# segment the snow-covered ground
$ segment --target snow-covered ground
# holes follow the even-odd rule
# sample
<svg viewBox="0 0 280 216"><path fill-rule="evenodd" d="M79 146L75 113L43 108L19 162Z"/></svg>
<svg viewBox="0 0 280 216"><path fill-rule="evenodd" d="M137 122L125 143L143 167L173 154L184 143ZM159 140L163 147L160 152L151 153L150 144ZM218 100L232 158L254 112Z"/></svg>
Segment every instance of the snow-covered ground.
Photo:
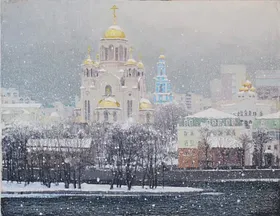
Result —
<svg viewBox="0 0 280 216"><path fill-rule="evenodd" d="M17 193L26 192L32 193L51 192L78 192L102 192L106 193L110 192L129 193L133 192L136 193L173 193L196 192L200 192L204 190L199 188L183 187L168 187L168 186L163 188L160 186L155 189L150 189L146 186L144 189L140 186L136 186L132 187L131 191L128 191L126 186L124 185L123 184L122 188L118 188L114 187L114 189L110 190L110 186L109 185L97 184L82 184L82 189L74 189L72 184L71 184L69 189L65 189L64 187L64 183L60 183L59 185L52 184L50 189L38 182L28 184L26 187L24 183L19 184L15 182L11 183L12 182L3 181L2 184L2 192L4 193L13 192Z"/></svg>

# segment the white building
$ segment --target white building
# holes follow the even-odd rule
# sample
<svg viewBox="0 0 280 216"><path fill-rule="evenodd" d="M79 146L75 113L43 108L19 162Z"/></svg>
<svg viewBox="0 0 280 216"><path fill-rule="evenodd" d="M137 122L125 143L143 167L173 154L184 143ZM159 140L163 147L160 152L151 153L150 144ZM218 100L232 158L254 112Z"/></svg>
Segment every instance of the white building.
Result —
<svg viewBox="0 0 280 216"><path fill-rule="evenodd" d="M81 116L81 121L90 123L93 122L114 122L116 121L125 122L129 119L139 122L141 115L141 120L145 119L145 122L152 121L153 113L152 105L148 99L146 99L146 86L145 82L146 76L144 65L141 61L136 61L133 57L131 48L124 32L116 23L116 16L115 11L118 7L114 6L111 8L114 12L114 24L108 28L100 40L99 48L100 54L100 59L99 54L96 61L92 60L89 51L87 59L82 63L81 84L81 99L79 105ZM76 113L80 112L78 109Z"/></svg>
<svg viewBox="0 0 280 216"><path fill-rule="evenodd" d="M201 95L190 92L185 95L185 102L187 110L187 112L193 114L207 109L211 107L211 100L207 98L205 98Z"/></svg>
<svg viewBox="0 0 280 216"><path fill-rule="evenodd" d="M260 116L269 114L273 112L275 107L272 101L259 101L257 97L256 91L257 90L253 87L251 82L247 80L235 95L234 100L228 101L224 101L220 103L217 104L217 108L225 112L230 113L239 117L244 124L248 127L252 124L255 118Z"/></svg>
<svg viewBox="0 0 280 216"><path fill-rule="evenodd" d="M17 89L13 88L1 88L1 100L2 104L18 104L18 103L22 104L35 103L30 97L24 96L20 96L19 91Z"/></svg>

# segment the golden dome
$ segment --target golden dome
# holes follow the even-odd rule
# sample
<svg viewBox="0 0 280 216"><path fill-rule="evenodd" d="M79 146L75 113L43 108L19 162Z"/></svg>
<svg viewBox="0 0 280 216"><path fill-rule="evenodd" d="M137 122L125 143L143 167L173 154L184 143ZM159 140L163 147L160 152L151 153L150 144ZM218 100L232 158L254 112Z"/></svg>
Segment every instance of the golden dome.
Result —
<svg viewBox="0 0 280 216"><path fill-rule="evenodd" d="M248 80L246 80L246 81L243 85L244 87L251 88L252 87L252 83Z"/></svg>
<svg viewBox="0 0 280 216"><path fill-rule="evenodd" d="M160 59L165 59L165 56L164 55L160 55L159 58Z"/></svg>
<svg viewBox="0 0 280 216"><path fill-rule="evenodd" d="M106 97L108 98L103 99L98 102L98 108L119 108L120 106L120 105L115 99L111 97Z"/></svg>
<svg viewBox="0 0 280 216"><path fill-rule="evenodd" d="M140 69L144 69L144 65L140 60L137 65L138 68Z"/></svg>
<svg viewBox="0 0 280 216"><path fill-rule="evenodd" d="M244 87L244 91L246 92L250 89L248 87Z"/></svg>
<svg viewBox="0 0 280 216"><path fill-rule="evenodd" d="M255 92L256 90L256 88L252 86L250 89L251 92Z"/></svg>
<svg viewBox="0 0 280 216"><path fill-rule="evenodd" d="M133 58L130 58L130 60L129 58L125 64L126 65L135 65L133 66L137 65L136 59L135 61Z"/></svg>
<svg viewBox="0 0 280 216"><path fill-rule="evenodd" d="M88 58L84 60L83 64L86 65L93 65L94 63L94 62L90 57L89 55Z"/></svg>
<svg viewBox="0 0 280 216"><path fill-rule="evenodd" d="M104 35L104 38L109 39L122 39L126 38L125 34L121 28L117 25L113 25L111 26L107 29L107 30Z"/></svg>
<svg viewBox="0 0 280 216"><path fill-rule="evenodd" d="M142 98L140 101L139 106L139 110L149 110L153 109L153 107L150 101L147 99Z"/></svg>

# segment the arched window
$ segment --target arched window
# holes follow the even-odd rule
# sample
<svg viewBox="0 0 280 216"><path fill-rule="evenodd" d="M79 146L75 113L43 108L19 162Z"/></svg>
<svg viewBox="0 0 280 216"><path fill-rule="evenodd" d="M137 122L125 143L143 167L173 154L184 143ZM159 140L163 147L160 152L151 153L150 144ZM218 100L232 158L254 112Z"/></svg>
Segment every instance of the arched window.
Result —
<svg viewBox="0 0 280 216"><path fill-rule="evenodd" d="M127 48L125 48L124 51L124 59L126 62L127 58Z"/></svg>
<svg viewBox="0 0 280 216"><path fill-rule="evenodd" d="M106 61L107 59L108 61L108 48L105 48L105 57L104 55Z"/></svg>
<svg viewBox="0 0 280 216"><path fill-rule="evenodd" d="M115 49L115 61L118 61L119 59L119 48L117 46Z"/></svg>
<svg viewBox="0 0 280 216"><path fill-rule="evenodd" d="M122 61L123 61L124 57L123 54L124 56L123 50L123 46L120 46L119 49L119 60Z"/></svg>
<svg viewBox="0 0 280 216"><path fill-rule="evenodd" d="M252 112L251 114L251 110L250 112L249 110L248 115L251 116Z"/></svg>
<svg viewBox="0 0 280 216"><path fill-rule="evenodd" d="M88 119L90 122L91 116L90 110L91 112L90 105L90 101L88 100L87 104L88 102L88 113L87 111L88 115Z"/></svg>
<svg viewBox="0 0 280 216"><path fill-rule="evenodd" d="M252 121L250 119L249 122L250 126L252 123Z"/></svg>
<svg viewBox="0 0 280 216"><path fill-rule="evenodd" d="M137 76L139 77L140 76L140 72L138 70Z"/></svg>
<svg viewBox="0 0 280 216"><path fill-rule="evenodd" d="M114 46L113 45L109 45L109 55L108 60L113 60L114 58Z"/></svg>
<svg viewBox="0 0 280 216"><path fill-rule="evenodd" d="M113 113L113 119L116 123L117 119L117 112L115 110Z"/></svg>
<svg viewBox="0 0 280 216"><path fill-rule="evenodd" d="M133 77L136 77L136 72L134 68L133 71Z"/></svg>
<svg viewBox="0 0 280 216"><path fill-rule="evenodd" d="M216 120L212 120L212 126L216 126L217 124Z"/></svg>
<svg viewBox="0 0 280 216"><path fill-rule="evenodd" d="M97 110L96 117L97 119L95 120L99 121L100 119L100 115L98 111Z"/></svg>
<svg viewBox="0 0 280 216"><path fill-rule="evenodd" d="M146 122L149 123L150 123L150 113L147 113L146 116Z"/></svg>
<svg viewBox="0 0 280 216"><path fill-rule="evenodd" d="M247 116L247 110L244 111L244 116Z"/></svg>
<svg viewBox="0 0 280 216"><path fill-rule="evenodd" d="M86 76L89 77L89 72L88 68L86 69L87 73L86 71Z"/></svg>
<svg viewBox="0 0 280 216"><path fill-rule="evenodd" d="M105 95L109 96L112 95L112 87L110 85L106 85L105 90Z"/></svg>
<svg viewBox="0 0 280 216"><path fill-rule="evenodd" d="M109 118L109 114L108 111L104 111L104 121L107 122L108 122Z"/></svg>
<svg viewBox="0 0 280 216"><path fill-rule="evenodd" d="M163 90L163 84L160 84L159 92L161 92L162 94Z"/></svg>
<svg viewBox="0 0 280 216"><path fill-rule="evenodd" d="M226 126L229 126L230 124L230 120L228 118L226 121Z"/></svg>
<svg viewBox="0 0 280 216"><path fill-rule="evenodd" d="M85 109L84 110L85 117L85 121L87 121L87 111L88 113L87 108L88 110L87 100L85 100L84 105Z"/></svg>

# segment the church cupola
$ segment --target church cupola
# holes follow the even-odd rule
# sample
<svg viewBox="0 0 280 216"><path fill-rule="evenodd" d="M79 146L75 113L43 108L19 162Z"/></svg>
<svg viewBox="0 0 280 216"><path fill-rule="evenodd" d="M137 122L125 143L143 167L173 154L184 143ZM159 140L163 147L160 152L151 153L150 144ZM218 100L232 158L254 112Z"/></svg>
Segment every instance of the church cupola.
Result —
<svg viewBox="0 0 280 216"><path fill-rule="evenodd" d="M90 67L90 68L94 65L94 61L91 59L90 52L91 50L89 46L88 48L88 54L87 58L83 61L83 65L86 67Z"/></svg>

